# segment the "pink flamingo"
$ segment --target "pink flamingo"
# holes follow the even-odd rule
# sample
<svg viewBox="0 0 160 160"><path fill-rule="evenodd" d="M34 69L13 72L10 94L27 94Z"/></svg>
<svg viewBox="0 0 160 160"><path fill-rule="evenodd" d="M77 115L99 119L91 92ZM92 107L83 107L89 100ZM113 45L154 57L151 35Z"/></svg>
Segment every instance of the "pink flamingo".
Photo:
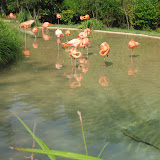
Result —
<svg viewBox="0 0 160 160"><path fill-rule="evenodd" d="M132 49L131 59L133 54L133 49L139 46L139 43L134 41L132 38L131 41L129 41L128 45L129 49Z"/></svg>
<svg viewBox="0 0 160 160"><path fill-rule="evenodd" d="M70 30L66 30L65 32L66 38L67 36L68 37L69 37L71 33ZM68 42L68 38L67 39Z"/></svg>
<svg viewBox="0 0 160 160"><path fill-rule="evenodd" d="M62 38L64 35L60 29L57 29L55 32L55 34L57 37L58 38Z"/></svg>
<svg viewBox="0 0 160 160"><path fill-rule="evenodd" d="M100 53L99 51L100 56L104 57L104 63L105 61L105 56L108 56L108 54L110 51L110 47L108 43L104 42L100 45ZM105 63L104 64L105 66Z"/></svg>
<svg viewBox="0 0 160 160"><path fill-rule="evenodd" d="M52 26L52 24L48 22L44 22L42 26L42 30L44 30L46 28L48 32L48 28L51 24Z"/></svg>

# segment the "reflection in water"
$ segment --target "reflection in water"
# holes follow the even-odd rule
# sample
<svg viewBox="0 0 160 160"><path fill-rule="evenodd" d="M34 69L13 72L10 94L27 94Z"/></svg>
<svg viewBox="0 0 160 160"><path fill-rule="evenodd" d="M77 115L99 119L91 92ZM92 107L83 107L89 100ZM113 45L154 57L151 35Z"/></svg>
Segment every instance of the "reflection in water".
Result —
<svg viewBox="0 0 160 160"><path fill-rule="evenodd" d="M36 28L35 26L32 30L33 34L34 32L35 38L33 44L32 43L33 48L38 48L38 45L36 41L36 34L38 30L37 26Z"/></svg>
<svg viewBox="0 0 160 160"><path fill-rule="evenodd" d="M103 86L108 87L109 83L108 82L108 78L105 76L101 76L99 79L99 84L101 84Z"/></svg>
<svg viewBox="0 0 160 160"><path fill-rule="evenodd" d="M138 72L138 70L135 66L134 61L132 55L131 57L131 62L128 66L128 75L135 75L133 74Z"/></svg>
<svg viewBox="0 0 160 160"><path fill-rule="evenodd" d="M83 78L82 74L81 73L77 73L76 68L74 69L76 70L72 70L72 74L70 74L68 75L65 71L64 73L64 77L65 75L68 79L69 77L69 85L71 89L72 87L72 89L77 87L81 87L81 82Z"/></svg>
<svg viewBox="0 0 160 160"><path fill-rule="evenodd" d="M38 43L37 42L33 42L32 46L34 47L32 48L36 48L34 49L38 48Z"/></svg>
<svg viewBox="0 0 160 160"><path fill-rule="evenodd" d="M57 38L57 44L58 50L57 57L56 66L55 64L56 69L61 69L62 67L63 62L64 64L64 60L63 60L59 58L60 56L60 51L59 44L61 43L61 39L59 38Z"/></svg>
<svg viewBox="0 0 160 160"><path fill-rule="evenodd" d="M23 52L26 56L27 58L30 57L30 51L26 49L24 49Z"/></svg>
<svg viewBox="0 0 160 160"><path fill-rule="evenodd" d="M42 29L42 35L44 40L51 40L52 38L52 37L44 33L44 29Z"/></svg>
<svg viewBox="0 0 160 160"><path fill-rule="evenodd" d="M127 160L139 160L143 159L152 160L159 160L159 151L145 144L136 142L122 133L123 128L127 128L133 136L136 136L145 141L156 146L160 146L158 130L159 122L159 93L160 95L159 84L160 79L159 72L159 62L160 56L158 48L159 44L157 40L146 38L142 39L138 39L144 47L136 48L141 50L141 56L137 57L133 62L128 61L128 48L127 43L130 38L126 40L125 46L123 52L119 53L124 36L100 33L92 34L97 37L91 40L92 47L89 49L93 54L88 60L82 57L77 62L76 71L71 69L70 59L64 54L60 47L60 61L62 54L65 61L65 66L60 70L56 70L54 65L62 63L57 62L57 47L56 36L53 37L53 41L49 43L41 38L37 39L40 49L32 49L33 38L27 37L27 47L32 55L27 61L13 65L7 72L2 72L0 80L1 100L0 142L0 158L7 159L21 160L25 156L18 152L7 149L10 145L26 147L32 145L32 138L23 132L16 132L15 136L11 131L18 129L20 130L24 129L14 117L8 120L8 115L10 115L10 110L15 111L26 123L31 128L33 128L33 121L36 120L38 124L36 130L49 147L56 145L56 149L78 152L85 154L83 146L83 139L81 136L81 130L78 119L76 114L78 109L82 112L84 119L84 127L87 145L90 155L97 156L107 141L110 143L101 156L104 159L116 160L120 159ZM113 53L110 58L114 65L110 67L104 67L107 71L101 73L102 61L102 57L94 55L99 52L99 43L107 41L114 46L112 50ZM133 70L137 67L138 71L143 70L140 75L135 73L134 79L127 75L129 63L133 63ZM89 63L89 70L86 74L77 68L79 63L87 67ZM40 155L34 159L46 159ZM75 37L77 36L77 31L74 31L72 35ZM16 91L15 96L11 95L11 91ZM150 47L151 42L156 49ZM100 77L105 77L99 83ZM24 95L19 98L19 93ZM143 122L136 125L136 122ZM36 66L37 72L34 71ZM63 72L66 77L62 76ZM108 87L106 86L108 79ZM152 56L149 55L152 51ZM144 135L148 136L145 139ZM30 141L26 138L29 137ZM148 147L147 152L145 149Z"/></svg>

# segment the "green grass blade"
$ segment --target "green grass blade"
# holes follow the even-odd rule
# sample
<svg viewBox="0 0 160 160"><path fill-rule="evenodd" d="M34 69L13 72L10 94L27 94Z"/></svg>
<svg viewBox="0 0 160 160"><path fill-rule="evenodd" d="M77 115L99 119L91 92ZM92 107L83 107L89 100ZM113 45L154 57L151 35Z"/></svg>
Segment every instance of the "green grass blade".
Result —
<svg viewBox="0 0 160 160"><path fill-rule="evenodd" d="M110 142L107 142L100 152L99 156L98 154L98 159L100 157L102 153L105 148L109 143Z"/></svg>
<svg viewBox="0 0 160 160"><path fill-rule="evenodd" d="M12 148L17 150L20 151L31 152L36 153L49 155L53 155L66 158L81 160L103 160L103 159L91 156L80 154L76 153L68 152L53 150L44 150L38 149L22 148Z"/></svg>
<svg viewBox="0 0 160 160"><path fill-rule="evenodd" d="M23 125L32 136L35 140L40 146L43 150L49 150L49 148L42 140L35 136L35 135L23 121L15 114L15 115L17 118ZM53 155L48 155L51 160L57 160L55 156Z"/></svg>

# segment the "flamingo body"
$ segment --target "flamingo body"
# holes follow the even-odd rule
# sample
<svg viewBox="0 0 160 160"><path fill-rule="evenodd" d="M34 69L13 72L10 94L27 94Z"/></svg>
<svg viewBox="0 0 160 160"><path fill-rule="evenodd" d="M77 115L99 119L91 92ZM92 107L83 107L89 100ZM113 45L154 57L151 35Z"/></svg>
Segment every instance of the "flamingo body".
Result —
<svg viewBox="0 0 160 160"><path fill-rule="evenodd" d="M55 35L59 38L64 36L64 35L60 29L58 29L55 31Z"/></svg>
<svg viewBox="0 0 160 160"><path fill-rule="evenodd" d="M59 20L61 17L61 16L58 12L56 16Z"/></svg>
<svg viewBox="0 0 160 160"><path fill-rule="evenodd" d="M63 43L62 45L64 45L64 47L68 46L72 46L76 48L79 46L81 45L79 44L83 41L79 38L75 39L73 39L68 42Z"/></svg>
<svg viewBox="0 0 160 160"><path fill-rule="evenodd" d="M108 43L104 42L100 45L100 53L99 51L100 56L105 57L110 51L110 47Z"/></svg>
<svg viewBox="0 0 160 160"><path fill-rule="evenodd" d="M140 45L139 44L139 43L134 41L132 38L131 40L128 44L129 49L133 49L132 50Z"/></svg>
<svg viewBox="0 0 160 160"><path fill-rule="evenodd" d="M38 30L37 26L36 28L35 26L32 30L32 32L36 34Z"/></svg>
<svg viewBox="0 0 160 160"><path fill-rule="evenodd" d="M66 30L65 33L66 36L70 36L71 33L70 30Z"/></svg>
<svg viewBox="0 0 160 160"><path fill-rule="evenodd" d="M52 26L52 24L48 22L44 22L42 26L42 29L44 29L50 26L51 24Z"/></svg>
<svg viewBox="0 0 160 160"><path fill-rule="evenodd" d="M24 22L20 24L19 28L23 28L27 29L29 27L29 23L28 22Z"/></svg>
<svg viewBox="0 0 160 160"><path fill-rule="evenodd" d="M11 14L10 12L9 17L13 19L14 18L14 14L12 12Z"/></svg>

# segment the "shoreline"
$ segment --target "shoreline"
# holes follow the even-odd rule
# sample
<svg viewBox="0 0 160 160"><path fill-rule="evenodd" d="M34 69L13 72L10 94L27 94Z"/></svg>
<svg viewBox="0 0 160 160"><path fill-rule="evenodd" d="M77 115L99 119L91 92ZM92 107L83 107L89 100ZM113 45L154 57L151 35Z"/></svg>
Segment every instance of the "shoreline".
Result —
<svg viewBox="0 0 160 160"><path fill-rule="evenodd" d="M160 37L156 36L151 36L144 34L129 33L123 32L117 32L111 31L97 30L92 30L95 32L99 32L113 34L127 35L140 36L149 38L160 39ZM67 30L82 30L84 29L71 28L57 27L47 27L50 29L58 29L56 28ZM37 28L41 28L43 27L39 27Z"/></svg>

